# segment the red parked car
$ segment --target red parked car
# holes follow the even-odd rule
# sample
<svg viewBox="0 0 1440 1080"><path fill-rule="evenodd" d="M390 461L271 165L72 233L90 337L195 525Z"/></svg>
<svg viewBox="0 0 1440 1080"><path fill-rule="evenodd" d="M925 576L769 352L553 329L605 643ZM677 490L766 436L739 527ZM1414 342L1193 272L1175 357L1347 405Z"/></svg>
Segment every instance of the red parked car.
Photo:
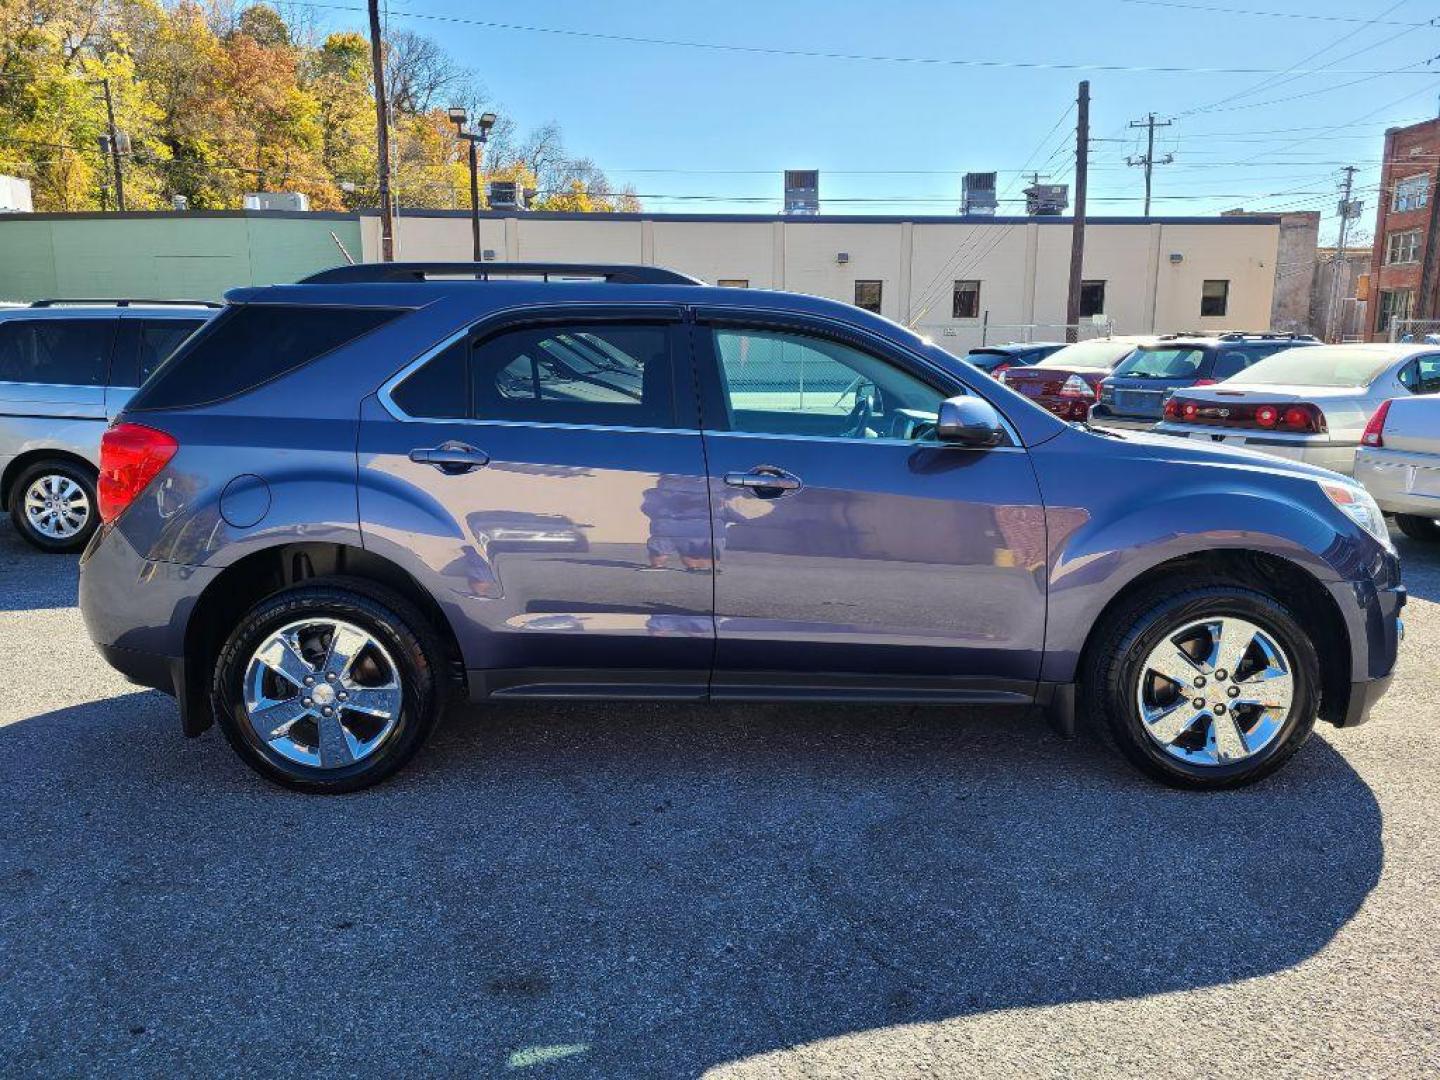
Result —
<svg viewBox="0 0 1440 1080"><path fill-rule="evenodd" d="M1097 402L1101 382L1115 366L1138 346L1155 342L1155 336L1128 336L1097 339L1071 344L1029 367L1008 369L998 377L1010 387L1067 421L1083 421L1088 419L1091 407Z"/></svg>

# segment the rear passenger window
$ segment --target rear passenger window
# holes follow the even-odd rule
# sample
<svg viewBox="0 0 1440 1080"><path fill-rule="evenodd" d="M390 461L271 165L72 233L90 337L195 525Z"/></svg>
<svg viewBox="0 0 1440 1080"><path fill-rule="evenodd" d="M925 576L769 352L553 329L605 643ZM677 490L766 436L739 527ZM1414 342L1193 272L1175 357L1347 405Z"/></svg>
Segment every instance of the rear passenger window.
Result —
<svg viewBox="0 0 1440 1080"><path fill-rule="evenodd" d="M160 363L172 353L193 333L204 325L204 320L175 319L157 320L127 320L122 325L122 338L111 370L110 383L117 386L139 386L159 367Z"/></svg>
<svg viewBox="0 0 1440 1080"><path fill-rule="evenodd" d="M401 316L405 310L349 307L248 304L228 308L157 371L127 407L133 411L195 406L228 398L295 370Z"/></svg>
<svg viewBox="0 0 1440 1080"><path fill-rule="evenodd" d="M1224 380L1242 371L1264 355L1264 353L1233 349L1220 352L1214 366L1212 377L1217 380Z"/></svg>
<svg viewBox="0 0 1440 1080"><path fill-rule="evenodd" d="M104 385L111 347L118 319L13 319L0 323L0 381L66 385L97 386Z"/></svg>

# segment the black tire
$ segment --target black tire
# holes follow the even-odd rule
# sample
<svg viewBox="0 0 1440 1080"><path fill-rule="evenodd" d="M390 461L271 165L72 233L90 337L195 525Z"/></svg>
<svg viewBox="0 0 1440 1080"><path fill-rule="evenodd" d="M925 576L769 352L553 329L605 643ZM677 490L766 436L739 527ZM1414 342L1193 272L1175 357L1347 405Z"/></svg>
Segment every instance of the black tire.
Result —
<svg viewBox="0 0 1440 1080"><path fill-rule="evenodd" d="M1436 543L1440 543L1440 520L1412 515L1395 515L1396 524L1406 536L1418 541Z"/></svg>
<svg viewBox="0 0 1440 1080"><path fill-rule="evenodd" d="M24 469L16 478L10 489L9 512L15 527L21 536L33 546L44 552L58 554L75 552L83 549L99 525L99 519L95 472L87 467L65 459L50 459L36 462ZM35 482L47 476L62 477L73 482L81 488L85 496L87 509L84 524L72 535L63 538L51 537L37 529L27 515L25 506L26 494Z"/></svg>
<svg viewBox="0 0 1440 1080"><path fill-rule="evenodd" d="M253 606L238 622L216 659L212 687L212 708L225 737L243 760L267 779L285 787L309 793L338 794L367 788L393 775L411 759L431 733L446 704L445 650L433 626L412 604L395 591L362 579L334 577L319 579L271 595ZM372 753L349 765L328 769L297 763L279 753L254 730L245 709L242 685L250 658L270 634L288 624L312 617L341 619L369 633L392 657L402 690L402 702L395 726Z"/></svg>
<svg viewBox="0 0 1440 1080"><path fill-rule="evenodd" d="M1316 648L1293 613L1275 598L1253 589L1227 583L1203 583L1181 590L1178 582L1170 582L1136 595L1107 616L1087 650L1081 689L1084 708L1093 717L1104 717L1108 731L1126 758L1147 775L1174 787L1197 790L1231 789L1255 782L1277 771L1301 748L1313 730L1319 707L1319 660ZM1167 633L1173 633L1191 622L1214 616L1231 616L1246 619L1274 638L1290 658L1294 690L1290 712L1272 739L1255 754L1229 764L1193 764L1166 753L1148 733L1135 698L1145 660Z"/></svg>

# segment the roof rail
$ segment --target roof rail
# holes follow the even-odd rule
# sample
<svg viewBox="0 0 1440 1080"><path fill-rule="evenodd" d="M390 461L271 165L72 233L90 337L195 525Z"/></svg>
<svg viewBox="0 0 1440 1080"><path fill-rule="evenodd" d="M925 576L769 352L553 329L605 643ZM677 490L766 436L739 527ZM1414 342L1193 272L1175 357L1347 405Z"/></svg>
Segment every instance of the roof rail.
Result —
<svg viewBox="0 0 1440 1080"><path fill-rule="evenodd" d="M119 307L144 306L196 306L217 309L224 306L217 302L211 301L175 299L103 298L48 298L33 301L29 306L33 308L48 308L62 306L92 306L111 305Z"/></svg>
<svg viewBox="0 0 1440 1080"><path fill-rule="evenodd" d="M602 278L610 284L663 284L704 285L703 281L666 268L634 265L577 263L423 262L393 262L343 265L302 278L299 284L343 284L393 282L422 282L436 278L472 277L479 281L489 280L491 276L520 276L539 277L548 281L552 277L575 277Z"/></svg>
<svg viewBox="0 0 1440 1080"><path fill-rule="evenodd" d="M1219 335L1220 340L1232 341L1250 338L1262 340L1318 340L1315 335L1303 333L1289 332L1271 332L1228 331Z"/></svg>

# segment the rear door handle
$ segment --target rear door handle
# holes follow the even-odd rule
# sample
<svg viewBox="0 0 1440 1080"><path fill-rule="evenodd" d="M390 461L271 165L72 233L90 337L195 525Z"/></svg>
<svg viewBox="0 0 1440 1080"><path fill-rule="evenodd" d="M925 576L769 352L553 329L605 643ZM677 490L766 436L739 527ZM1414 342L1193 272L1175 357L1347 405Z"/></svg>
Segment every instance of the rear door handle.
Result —
<svg viewBox="0 0 1440 1080"><path fill-rule="evenodd" d="M430 465L449 475L458 475L470 472L488 464L490 459L487 453L467 444L453 441L448 441L436 447L412 449L409 454L409 458L412 462Z"/></svg>
<svg viewBox="0 0 1440 1080"><path fill-rule="evenodd" d="M802 485L800 478L784 470L774 466L762 465L745 472L727 472L723 477L724 483L730 486L748 489L763 497L775 497L798 490Z"/></svg>

